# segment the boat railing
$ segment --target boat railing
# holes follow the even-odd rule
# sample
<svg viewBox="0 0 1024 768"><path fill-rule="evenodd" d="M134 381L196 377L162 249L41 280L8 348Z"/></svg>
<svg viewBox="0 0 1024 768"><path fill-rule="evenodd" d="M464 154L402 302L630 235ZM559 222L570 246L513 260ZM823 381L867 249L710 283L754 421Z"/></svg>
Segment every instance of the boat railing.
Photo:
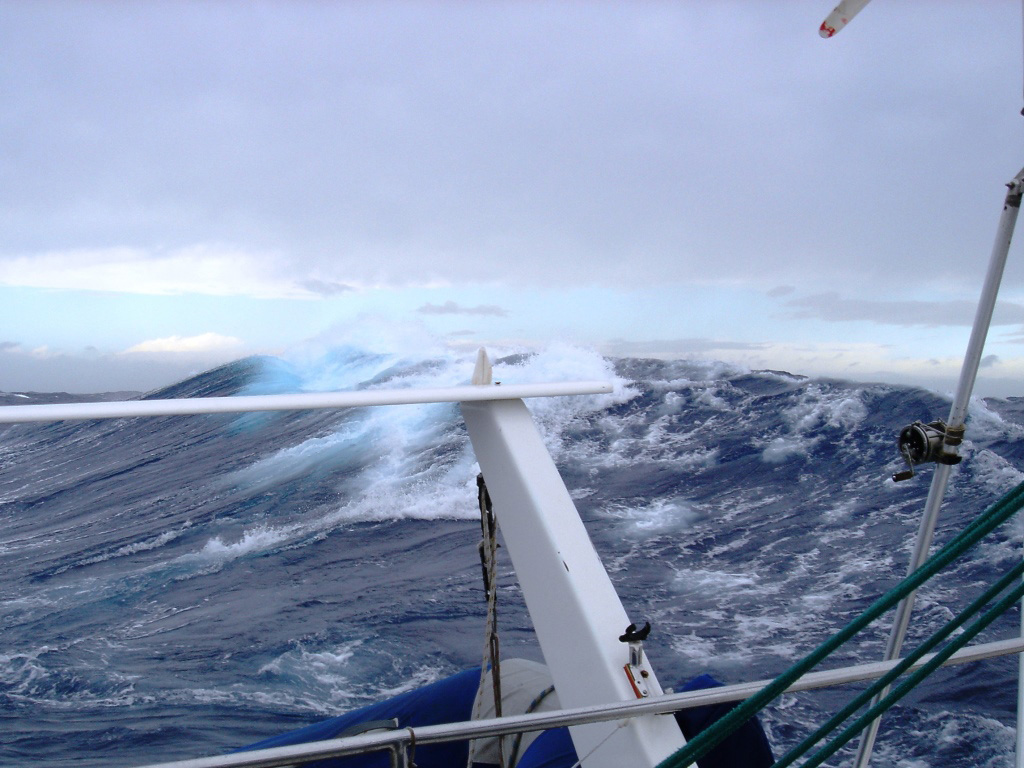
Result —
<svg viewBox="0 0 1024 768"><path fill-rule="evenodd" d="M391 752L397 765L404 765L410 751L417 745L422 745L511 735L603 721L621 720L648 715L666 715L691 708L743 701L771 684L772 680L759 680L707 689L678 693L670 693L654 698L448 724L381 730L347 737L295 745L147 765L139 768L265 768L300 765L315 761L387 750ZM875 662L805 674L784 689L783 693L795 693L878 679L895 668L902 660ZM1024 652L1024 636L976 645L957 651L943 662L943 666L959 665ZM936 654L928 654L910 665L909 670L917 670L935 659Z"/></svg>

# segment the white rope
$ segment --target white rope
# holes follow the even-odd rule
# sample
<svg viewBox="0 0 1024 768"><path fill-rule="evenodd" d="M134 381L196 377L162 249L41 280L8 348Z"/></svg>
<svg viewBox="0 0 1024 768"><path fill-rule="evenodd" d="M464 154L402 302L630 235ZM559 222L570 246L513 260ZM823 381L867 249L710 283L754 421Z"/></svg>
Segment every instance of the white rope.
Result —
<svg viewBox="0 0 1024 768"><path fill-rule="evenodd" d="M577 760L571 768L580 768L582 762L590 757L610 739L615 733L626 725L629 721L623 720L612 730L596 745L585 755Z"/></svg>

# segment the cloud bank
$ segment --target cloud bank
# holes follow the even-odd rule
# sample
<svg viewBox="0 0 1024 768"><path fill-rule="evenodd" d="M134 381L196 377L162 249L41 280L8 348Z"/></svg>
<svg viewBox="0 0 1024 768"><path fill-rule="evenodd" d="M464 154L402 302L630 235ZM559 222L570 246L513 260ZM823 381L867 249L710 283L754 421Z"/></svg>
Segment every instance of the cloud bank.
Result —
<svg viewBox="0 0 1024 768"><path fill-rule="evenodd" d="M427 303L417 309L418 313L430 315L469 315L503 317L508 316L508 311L499 306L493 305L461 306L451 299L439 305Z"/></svg>

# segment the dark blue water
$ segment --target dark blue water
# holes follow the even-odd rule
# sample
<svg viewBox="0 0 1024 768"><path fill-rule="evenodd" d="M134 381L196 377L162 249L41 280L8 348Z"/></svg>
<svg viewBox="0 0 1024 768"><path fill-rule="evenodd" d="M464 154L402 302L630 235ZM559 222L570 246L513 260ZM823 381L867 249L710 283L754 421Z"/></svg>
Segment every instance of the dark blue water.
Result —
<svg viewBox="0 0 1024 768"><path fill-rule="evenodd" d="M480 663L484 609L480 585L475 465L456 406L434 405L327 413L186 417L0 428L0 765L123 766L218 753L413 687ZM632 619L654 623L647 650L666 686L707 671L728 682L773 676L807 652L903 576L930 476L895 485L887 477L899 467L893 440L905 423L946 417L949 402L924 390L742 371L716 364L603 359L588 352L565 348L496 364L495 377L506 382L608 378L618 383L615 395L533 401L532 410ZM942 672L885 720L876 766L1011 766L1016 660L997 660ZM373 386L448 386L469 381L470 358L404 359L340 349L299 366L268 358L243 360L149 395L155 397L234 395ZM1024 477L1024 400L974 402L963 464L956 471L936 540L941 542ZM1011 522L940 584L923 590L911 640L939 624L977 594L979 584L1020 559L1020 527ZM850 694L820 692L782 697L763 717L778 750L792 744ZM541 660L511 567L503 560L499 610L503 654ZM835 657L830 666L878 659L887 629L877 626ZM1002 639L1019 631L1016 611L980 639ZM6 396L3 402L38 402L53 398Z"/></svg>

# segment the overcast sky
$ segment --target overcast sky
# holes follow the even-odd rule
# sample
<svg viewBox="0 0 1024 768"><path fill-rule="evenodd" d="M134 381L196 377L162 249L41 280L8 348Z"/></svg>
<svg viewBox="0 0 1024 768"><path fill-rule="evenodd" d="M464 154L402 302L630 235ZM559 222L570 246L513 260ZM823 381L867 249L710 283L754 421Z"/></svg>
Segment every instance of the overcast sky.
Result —
<svg viewBox="0 0 1024 768"><path fill-rule="evenodd" d="M1012 1L876 0L832 40L816 33L833 0L714 2L30 2L0 2L0 391L150 389L223 361L254 353L286 354L308 342L382 347L428 336L438 348L527 347L559 340L611 354L706 358L806 374L898 381L953 388L1008 182L1024 164L1020 4ZM1024 262L1014 246L979 386L980 394L1024 395Z"/></svg>

